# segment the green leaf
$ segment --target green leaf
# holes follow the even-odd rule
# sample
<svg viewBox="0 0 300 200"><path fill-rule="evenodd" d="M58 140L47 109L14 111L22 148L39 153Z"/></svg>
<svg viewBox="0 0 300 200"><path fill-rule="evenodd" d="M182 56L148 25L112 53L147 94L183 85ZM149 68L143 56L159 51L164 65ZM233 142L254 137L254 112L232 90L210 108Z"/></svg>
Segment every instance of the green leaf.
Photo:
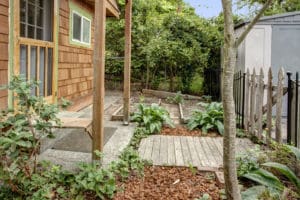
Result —
<svg viewBox="0 0 300 200"><path fill-rule="evenodd" d="M15 143L19 146L27 148L31 148L32 147L32 143L29 141L18 141Z"/></svg>
<svg viewBox="0 0 300 200"><path fill-rule="evenodd" d="M242 199L245 200L254 200L258 199L261 194L267 189L265 186L254 186L250 188L245 191L244 191L240 194L242 194Z"/></svg>
<svg viewBox="0 0 300 200"><path fill-rule="evenodd" d="M281 173L285 176L296 186L299 191L300 189L300 179L296 176L292 170L291 170L285 165L279 163L273 162L268 162L263 164L262 165L262 166L274 168L275 169Z"/></svg>
<svg viewBox="0 0 300 200"><path fill-rule="evenodd" d="M293 146L289 145L287 145L287 149L288 147L289 149L296 157L299 162L300 160L300 149L297 148Z"/></svg>
<svg viewBox="0 0 300 200"><path fill-rule="evenodd" d="M283 185L278 178L271 173L263 169L260 169L253 171L242 176L256 182L262 185L266 185L265 186L277 189L281 191L283 191L284 187Z"/></svg>
<svg viewBox="0 0 300 200"><path fill-rule="evenodd" d="M219 133L222 135L224 134L224 124L222 122L218 121L216 121L216 125Z"/></svg>

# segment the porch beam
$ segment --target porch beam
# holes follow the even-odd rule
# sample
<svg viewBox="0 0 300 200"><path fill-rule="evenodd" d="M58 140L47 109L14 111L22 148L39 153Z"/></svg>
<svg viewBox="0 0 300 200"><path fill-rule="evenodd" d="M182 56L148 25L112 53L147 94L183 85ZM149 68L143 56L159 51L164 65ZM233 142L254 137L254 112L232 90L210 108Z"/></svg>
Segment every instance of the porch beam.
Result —
<svg viewBox="0 0 300 200"><path fill-rule="evenodd" d="M92 146L93 153L93 157L92 155L93 160L97 160L101 159L95 155L94 151L97 150L103 152L104 124L104 103L105 89L104 85L105 69L105 35L106 13L106 0L96 0L95 3L94 15L95 25L94 52L93 57L94 79L93 104L93 121L92 125L93 137L93 148Z"/></svg>
<svg viewBox="0 0 300 200"><path fill-rule="evenodd" d="M126 0L125 11L125 52L124 73L124 89L123 93L124 97L123 116L124 114L123 123L124 125L128 125L130 121L130 92L131 66L131 36L132 16L132 0Z"/></svg>

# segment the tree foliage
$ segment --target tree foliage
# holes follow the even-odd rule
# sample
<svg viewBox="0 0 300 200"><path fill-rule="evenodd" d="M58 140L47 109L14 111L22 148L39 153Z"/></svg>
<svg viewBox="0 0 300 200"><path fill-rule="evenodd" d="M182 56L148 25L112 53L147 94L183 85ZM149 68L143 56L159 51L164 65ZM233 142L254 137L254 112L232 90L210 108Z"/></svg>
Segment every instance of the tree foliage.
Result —
<svg viewBox="0 0 300 200"><path fill-rule="evenodd" d="M274 0L274 1L265 12L264 15L269 16L267 15L271 15L288 12L299 11L300 9L300 1L298 0ZM267 2L267 0L240 0L239 4L241 8L246 6L252 10L256 11L258 7L259 7Z"/></svg>
<svg viewBox="0 0 300 200"><path fill-rule="evenodd" d="M217 25L209 20L200 17L195 14L194 9L187 5L181 0L154 0L150 1L140 0L134 0L133 5L132 47L132 77L133 81L140 81L144 86L148 87L157 88L160 82L164 81L169 83L169 89L173 91L180 90L184 92L189 92L192 80L195 75L199 75L207 67L220 67L220 57L221 35ZM123 70L124 42L124 6L124 2L120 1L120 7L122 15L120 20L109 20L107 24L107 54L106 69L107 77L112 77L117 78L122 77Z"/></svg>

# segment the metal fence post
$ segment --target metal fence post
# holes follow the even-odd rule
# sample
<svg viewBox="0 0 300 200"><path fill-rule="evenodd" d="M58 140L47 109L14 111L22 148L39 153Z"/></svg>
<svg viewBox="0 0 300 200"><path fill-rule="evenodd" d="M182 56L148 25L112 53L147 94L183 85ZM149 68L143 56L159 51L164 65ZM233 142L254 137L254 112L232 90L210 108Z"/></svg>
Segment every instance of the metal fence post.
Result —
<svg viewBox="0 0 300 200"><path fill-rule="evenodd" d="M299 102L298 103L299 99L299 94L298 90L299 92L298 86L299 88L299 74L297 71L296 75L295 88L296 91L295 92L296 97L295 95L296 100L295 103L296 103L295 108L295 146L298 147L298 120Z"/></svg>
<svg viewBox="0 0 300 200"><path fill-rule="evenodd" d="M292 137L291 129L292 121L291 123L292 117L292 111L291 109L292 105L291 107L292 101L292 82L291 78L292 74L291 72L287 72L288 80L288 93L287 110L287 143L290 144L291 144L291 135Z"/></svg>
<svg viewBox="0 0 300 200"><path fill-rule="evenodd" d="M242 127L241 125L242 129L246 128L244 127L245 113L245 98L246 82L246 73L243 73L243 87L242 102Z"/></svg>

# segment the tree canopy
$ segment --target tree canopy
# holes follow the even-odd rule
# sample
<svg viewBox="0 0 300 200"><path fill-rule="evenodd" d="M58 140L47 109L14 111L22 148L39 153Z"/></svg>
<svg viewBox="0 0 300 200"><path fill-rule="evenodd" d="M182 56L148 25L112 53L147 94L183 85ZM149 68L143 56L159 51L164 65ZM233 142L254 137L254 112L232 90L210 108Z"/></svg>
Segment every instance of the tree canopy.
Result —
<svg viewBox="0 0 300 200"><path fill-rule="evenodd" d="M149 1L141 0L134 0L133 5L132 47L132 80L141 82L146 87L157 88L162 83L168 83L168 88L172 91L180 90L184 92L191 92L191 85L195 77L199 77L205 68L210 67L215 68L220 67L220 59L221 33L218 26L215 21L202 18L196 15L194 9L189 6L181 0L153 0ZM108 76L117 79L122 76L123 71L124 41L124 2L120 0L121 10L121 20L116 20L112 19L107 21L107 52L106 71Z"/></svg>

